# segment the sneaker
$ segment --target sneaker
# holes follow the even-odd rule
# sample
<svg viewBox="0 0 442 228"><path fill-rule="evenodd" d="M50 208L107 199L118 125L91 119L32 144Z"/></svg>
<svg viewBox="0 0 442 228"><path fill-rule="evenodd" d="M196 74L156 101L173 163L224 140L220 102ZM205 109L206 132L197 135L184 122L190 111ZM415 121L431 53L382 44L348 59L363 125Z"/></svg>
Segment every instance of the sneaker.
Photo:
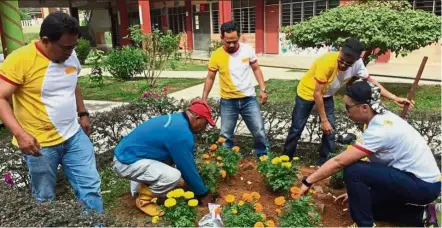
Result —
<svg viewBox="0 0 442 228"><path fill-rule="evenodd" d="M436 205L434 204L430 204L426 206L424 212L424 227L438 227L438 222L436 209Z"/></svg>

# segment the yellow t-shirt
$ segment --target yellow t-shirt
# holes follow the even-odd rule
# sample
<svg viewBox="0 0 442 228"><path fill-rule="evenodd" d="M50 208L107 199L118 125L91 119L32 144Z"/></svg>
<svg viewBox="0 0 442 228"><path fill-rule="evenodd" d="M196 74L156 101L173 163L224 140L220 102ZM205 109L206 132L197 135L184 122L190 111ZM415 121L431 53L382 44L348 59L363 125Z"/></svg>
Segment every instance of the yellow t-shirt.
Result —
<svg viewBox="0 0 442 228"><path fill-rule="evenodd" d="M240 43L239 49L234 54L230 54L225 51L223 47L218 48L213 54L209 61L208 67L210 71L216 72L219 71L221 96L224 99L229 99L242 98L256 95L253 83L253 78L250 64L255 63L257 58L253 49L250 45Z"/></svg>
<svg viewBox="0 0 442 228"><path fill-rule="evenodd" d="M368 72L362 60L363 59L358 59L354 64L345 71L338 71L338 61L339 52L330 52L323 55L316 60L315 61L310 69L306 73L301 80L297 88L297 94L303 99L309 101L314 101L314 94L316 83L325 84L323 92L323 97L328 97L332 96L354 76L358 77L362 79L367 80L369 76Z"/></svg>
<svg viewBox="0 0 442 228"><path fill-rule="evenodd" d="M60 144L71 137L79 130L80 126L77 120L77 113L75 92L78 76L81 66L74 52L68 60L60 64L52 62L41 52L36 43L31 43L14 51L6 58L0 69L0 79L10 83L16 85L17 89L13 96L13 102L14 114L19 124L23 127L25 131L34 136L42 147L46 147ZM13 144L18 145L14 137Z"/></svg>

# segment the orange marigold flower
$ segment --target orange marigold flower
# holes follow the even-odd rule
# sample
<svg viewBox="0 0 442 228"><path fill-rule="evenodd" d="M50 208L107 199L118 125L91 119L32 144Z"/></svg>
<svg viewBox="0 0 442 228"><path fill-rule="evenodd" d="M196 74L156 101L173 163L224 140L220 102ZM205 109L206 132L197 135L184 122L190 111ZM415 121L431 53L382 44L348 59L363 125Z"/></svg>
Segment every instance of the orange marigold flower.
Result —
<svg viewBox="0 0 442 228"><path fill-rule="evenodd" d="M302 190L298 187L291 187L290 190L291 193L299 194L301 191Z"/></svg>
<svg viewBox="0 0 442 228"><path fill-rule="evenodd" d="M300 196L300 194L296 193L292 193L291 196L293 199L298 199Z"/></svg>
<svg viewBox="0 0 442 228"><path fill-rule="evenodd" d="M222 163L218 162L217 163L218 168L219 167L223 167L224 165L224 163L220 162Z"/></svg>
<svg viewBox="0 0 442 228"><path fill-rule="evenodd" d="M217 146L218 145L214 144L210 146L210 151L212 151L212 152L217 150Z"/></svg>
<svg viewBox="0 0 442 228"><path fill-rule="evenodd" d="M220 144L222 144L226 142L226 139L222 137L220 137L217 142Z"/></svg>
<svg viewBox="0 0 442 228"><path fill-rule="evenodd" d="M218 156L217 159L218 161L222 161L224 159L220 156Z"/></svg>
<svg viewBox="0 0 442 228"><path fill-rule="evenodd" d="M278 208L279 209L275 209L275 211L279 216L282 212L282 210Z"/></svg>
<svg viewBox="0 0 442 228"><path fill-rule="evenodd" d="M209 159L211 157L207 154L203 154L202 158L203 157L205 159Z"/></svg>
<svg viewBox="0 0 442 228"><path fill-rule="evenodd" d="M226 171L225 170L221 170L220 173L220 174L222 177L223 178L227 177L226 176Z"/></svg>
<svg viewBox="0 0 442 228"><path fill-rule="evenodd" d="M204 161L205 164L210 164L210 161Z"/></svg>
<svg viewBox="0 0 442 228"><path fill-rule="evenodd" d="M215 158L216 156L215 152L214 154L213 152L211 155L210 153L210 158Z"/></svg>
<svg viewBox="0 0 442 228"><path fill-rule="evenodd" d="M277 206L282 206L284 205L286 201L284 197L282 196L280 197L275 198L275 199L274 201Z"/></svg>
<svg viewBox="0 0 442 228"><path fill-rule="evenodd" d="M225 201L228 203L233 203L235 201L235 197L232 195L230 194L225 197Z"/></svg>
<svg viewBox="0 0 442 228"><path fill-rule="evenodd" d="M254 227L264 227L264 224L262 222L259 222L255 223Z"/></svg>
<svg viewBox="0 0 442 228"><path fill-rule="evenodd" d="M262 204L258 203L257 202L254 206L255 211L258 212L262 212L263 208Z"/></svg>
<svg viewBox="0 0 442 228"><path fill-rule="evenodd" d="M273 220L269 220L266 222L266 226L269 227L275 227L275 222Z"/></svg>
<svg viewBox="0 0 442 228"><path fill-rule="evenodd" d="M246 201L247 202L252 202L253 200L253 198L251 194L249 193L245 193L242 195L242 199Z"/></svg>
<svg viewBox="0 0 442 228"><path fill-rule="evenodd" d="M241 151L239 150L241 149L237 146L234 146L232 149L232 151L237 152Z"/></svg>
<svg viewBox="0 0 442 228"><path fill-rule="evenodd" d="M252 192L251 195L252 196L254 200L260 200L261 197L259 193L257 192Z"/></svg>

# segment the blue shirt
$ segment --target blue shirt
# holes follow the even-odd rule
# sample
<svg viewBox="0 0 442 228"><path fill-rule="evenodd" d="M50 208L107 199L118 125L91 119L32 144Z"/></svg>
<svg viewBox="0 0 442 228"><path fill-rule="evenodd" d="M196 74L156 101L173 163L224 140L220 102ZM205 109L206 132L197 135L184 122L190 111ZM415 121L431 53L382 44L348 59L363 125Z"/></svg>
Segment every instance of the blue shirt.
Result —
<svg viewBox="0 0 442 228"><path fill-rule="evenodd" d="M181 172L182 176L185 181L197 196L203 196L207 194L208 190L204 184L198 172L194 159L194 136L191 130L188 118L185 113L180 113L176 114L171 114L155 117L143 123L134 129L130 134L123 138L114 150L115 157L123 164L131 164L143 159L148 159L160 161L166 163L172 160L176 165L177 169Z"/></svg>

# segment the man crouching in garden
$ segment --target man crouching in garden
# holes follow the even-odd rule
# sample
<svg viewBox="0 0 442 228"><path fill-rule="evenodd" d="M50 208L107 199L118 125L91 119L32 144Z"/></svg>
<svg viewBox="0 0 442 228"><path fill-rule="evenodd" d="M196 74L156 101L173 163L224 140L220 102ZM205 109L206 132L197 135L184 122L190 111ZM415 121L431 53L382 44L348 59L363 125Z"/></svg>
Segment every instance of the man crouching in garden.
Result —
<svg viewBox="0 0 442 228"><path fill-rule="evenodd" d="M194 100L188 108L186 112L181 113L164 115L150 119L137 127L130 134L123 138L115 150L114 169L117 174L122 177L140 183L139 195L136 201L136 206L150 216L156 216L161 215L161 211L154 199L163 196L176 186L182 176L184 180L191 189L204 205L210 201L211 197L198 172L194 159L194 134L204 131L208 123L212 126L215 125L211 115L211 110L208 104L204 101L198 100ZM176 165L176 169L166 164L172 160Z"/></svg>

